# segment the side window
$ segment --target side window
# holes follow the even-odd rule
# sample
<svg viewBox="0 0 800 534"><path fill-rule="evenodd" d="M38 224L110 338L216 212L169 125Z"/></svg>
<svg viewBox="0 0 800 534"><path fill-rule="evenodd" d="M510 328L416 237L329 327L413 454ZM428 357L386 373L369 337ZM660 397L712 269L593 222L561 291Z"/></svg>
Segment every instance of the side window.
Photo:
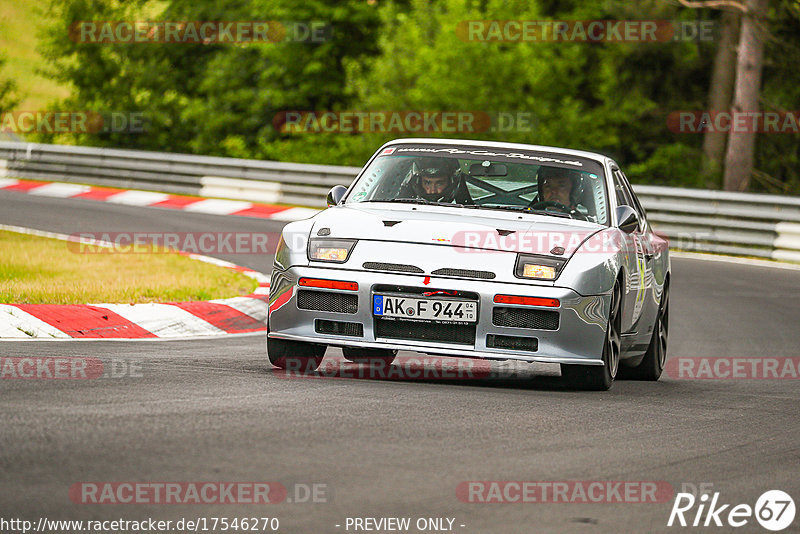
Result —
<svg viewBox="0 0 800 534"><path fill-rule="evenodd" d="M644 222L643 213L640 207L636 201L624 175L620 170L615 168L613 171L615 193L618 205L623 206L629 206L637 212L640 222L639 229L644 229Z"/></svg>
<svg viewBox="0 0 800 534"><path fill-rule="evenodd" d="M621 173L618 169L614 169L613 172L615 193L618 205L626 205L636 209L636 207L626 187Z"/></svg>
<svg viewBox="0 0 800 534"><path fill-rule="evenodd" d="M623 179L623 183L628 190L630 196L634 202L634 206L643 222L642 227L647 218L646 212L640 203L637 196L633 192L632 187L625 174L620 171Z"/></svg>

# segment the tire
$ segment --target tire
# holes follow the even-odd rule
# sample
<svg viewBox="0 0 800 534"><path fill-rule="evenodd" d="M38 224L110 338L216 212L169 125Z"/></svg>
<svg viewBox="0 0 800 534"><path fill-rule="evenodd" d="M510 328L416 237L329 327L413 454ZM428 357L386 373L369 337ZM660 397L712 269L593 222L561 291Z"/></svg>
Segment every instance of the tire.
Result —
<svg viewBox="0 0 800 534"><path fill-rule="evenodd" d="M324 345L318 345L310 343L286 340L267 338L267 352L269 360L273 366L286 370L302 372L313 372L318 368L322 361L327 347Z"/></svg>
<svg viewBox="0 0 800 534"><path fill-rule="evenodd" d="M647 381L657 381L662 374L666 361L668 334L669 304L669 288L666 284L664 290L653 330L652 336L647 351L638 366L622 369L620 378Z"/></svg>
<svg viewBox="0 0 800 534"><path fill-rule="evenodd" d="M344 358L352 362L362 364L369 364L376 361L379 361L386 365L392 364L397 354L397 349L354 348L350 347L343 347L342 350Z"/></svg>
<svg viewBox="0 0 800 534"><path fill-rule="evenodd" d="M612 385L619 369L621 338L621 291L619 283L613 287L609 318L602 356L604 365L600 366L561 364L561 373L563 378L575 388L584 390L601 391L608 390Z"/></svg>

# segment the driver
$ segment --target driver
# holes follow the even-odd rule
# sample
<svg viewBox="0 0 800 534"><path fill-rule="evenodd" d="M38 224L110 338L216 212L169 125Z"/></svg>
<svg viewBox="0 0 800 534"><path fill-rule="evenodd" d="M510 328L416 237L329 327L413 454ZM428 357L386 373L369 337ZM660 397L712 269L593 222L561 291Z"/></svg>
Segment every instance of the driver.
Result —
<svg viewBox="0 0 800 534"><path fill-rule="evenodd" d="M421 158L413 163L409 183L411 196L423 199L432 202L454 202L460 179L456 176L460 168L458 160L447 158Z"/></svg>
<svg viewBox="0 0 800 534"><path fill-rule="evenodd" d="M574 216L579 215L584 218L577 209L583 190L583 182L581 173L575 170L552 167L540 167L537 173L538 191L538 196L530 206L535 209L541 209L554 208Z"/></svg>

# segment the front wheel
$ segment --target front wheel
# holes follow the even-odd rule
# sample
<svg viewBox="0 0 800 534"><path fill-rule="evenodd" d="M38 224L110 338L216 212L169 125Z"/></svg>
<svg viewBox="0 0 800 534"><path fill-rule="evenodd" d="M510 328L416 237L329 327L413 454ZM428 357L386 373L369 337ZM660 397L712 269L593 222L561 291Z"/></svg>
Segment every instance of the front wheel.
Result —
<svg viewBox="0 0 800 534"><path fill-rule="evenodd" d="M608 390L616 377L619 367L621 340L621 290L618 283L614 285L609 315L609 319L602 357L604 365L600 366L561 364L562 377L568 382L579 389L601 391Z"/></svg>
<svg viewBox="0 0 800 534"><path fill-rule="evenodd" d="M342 350L344 358L352 362L362 364L371 364L374 362L380 362L386 365L392 364L398 352L396 349L355 348L344 347Z"/></svg>
<svg viewBox="0 0 800 534"><path fill-rule="evenodd" d="M319 366L323 360L326 349L326 345L318 345L310 343L286 340L267 338L267 350L269 361L276 367L290 371L311 372L315 371Z"/></svg>

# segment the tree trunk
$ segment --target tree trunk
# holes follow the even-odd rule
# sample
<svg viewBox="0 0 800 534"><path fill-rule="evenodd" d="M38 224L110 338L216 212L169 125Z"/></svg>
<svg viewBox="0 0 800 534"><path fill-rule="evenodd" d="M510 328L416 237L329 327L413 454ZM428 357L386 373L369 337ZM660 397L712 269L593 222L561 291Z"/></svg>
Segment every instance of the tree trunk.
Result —
<svg viewBox="0 0 800 534"><path fill-rule="evenodd" d="M709 110L715 112L725 112L731 109L734 85L736 77L737 49L739 38L740 16L738 11L723 11L721 19L721 29L720 38L714 60L709 95ZM723 131L715 131L712 127L704 134L703 147L703 171L709 178L713 177L719 179L725 154L727 138L727 133Z"/></svg>
<svg viewBox="0 0 800 534"><path fill-rule="evenodd" d="M763 26L769 0L745 0L748 11L742 18L735 87L734 102L731 113L758 112L759 102L765 38ZM723 184L724 190L737 191L746 191L749 186L753 165L756 135L754 128L748 128L744 131L738 131L732 119L727 149ZM753 126L756 121L748 121Z"/></svg>

